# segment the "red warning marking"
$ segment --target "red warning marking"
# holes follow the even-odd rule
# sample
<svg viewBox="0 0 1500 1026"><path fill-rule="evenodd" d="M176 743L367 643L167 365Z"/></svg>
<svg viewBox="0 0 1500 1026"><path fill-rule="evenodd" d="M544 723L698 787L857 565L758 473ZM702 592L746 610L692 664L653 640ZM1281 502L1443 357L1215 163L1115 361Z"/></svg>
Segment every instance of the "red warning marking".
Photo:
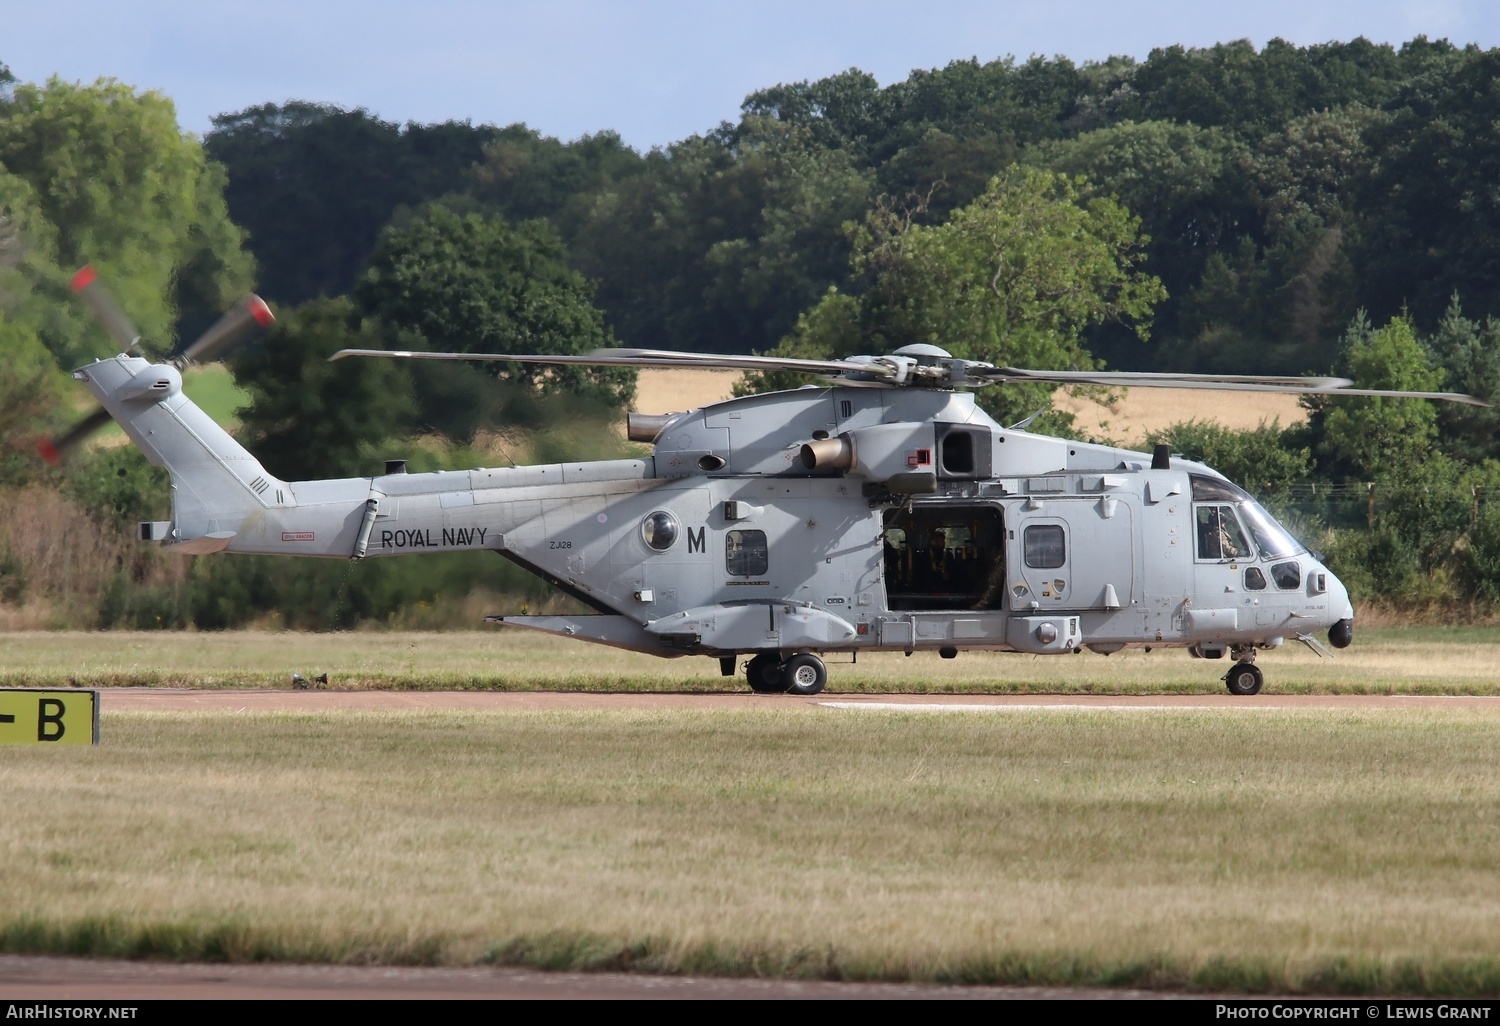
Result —
<svg viewBox="0 0 1500 1026"><path fill-rule="evenodd" d="M96 280L99 275L91 265L86 265L74 274L70 283L71 289L75 292L81 291Z"/></svg>

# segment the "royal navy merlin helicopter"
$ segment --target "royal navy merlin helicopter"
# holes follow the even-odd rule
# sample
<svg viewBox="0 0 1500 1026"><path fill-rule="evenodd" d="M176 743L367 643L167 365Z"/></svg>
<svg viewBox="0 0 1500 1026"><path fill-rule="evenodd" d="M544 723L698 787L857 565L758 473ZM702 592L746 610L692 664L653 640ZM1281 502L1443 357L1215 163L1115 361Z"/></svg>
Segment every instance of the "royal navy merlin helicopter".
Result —
<svg viewBox="0 0 1500 1026"><path fill-rule="evenodd" d="M591 615L491 616L493 622L664 657L716 657L725 676L742 669L754 692L814 695L824 688L828 653L1004 650L1045 655L1168 645L1235 662L1223 679L1234 695L1256 695L1264 682L1255 656L1292 638L1321 650L1320 631L1336 649L1352 642L1354 612L1345 585L1248 493L1206 465L1171 456L1045 436L998 424L977 406L971 389L1020 382L1419 397L1478 403L1466 395L1357 389L1341 378L1035 371L957 359L933 345L908 345L887 356L807 360L616 349L569 357L345 350L332 356L800 371L827 376L830 384L741 397L666 416L629 415L628 437L654 446L645 458L410 474L399 460L371 477L291 482L279 480L185 395L177 367L131 356L135 333L85 268L83 290L125 352L73 372L153 464L167 468L172 480L172 520L139 524L139 538L187 555L233 552L358 559L450 551L492 552L511 560L579 600ZM258 324L264 304L243 304ZM249 322L231 313L235 335Z"/></svg>

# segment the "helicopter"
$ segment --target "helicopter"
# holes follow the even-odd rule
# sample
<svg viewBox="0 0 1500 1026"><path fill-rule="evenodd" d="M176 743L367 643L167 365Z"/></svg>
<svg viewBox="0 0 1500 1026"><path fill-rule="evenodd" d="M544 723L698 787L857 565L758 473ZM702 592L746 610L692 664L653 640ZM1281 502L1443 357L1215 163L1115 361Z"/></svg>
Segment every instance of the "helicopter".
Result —
<svg viewBox="0 0 1500 1026"><path fill-rule="evenodd" d="M825 376L829 383L740 397L669 415L628 414L627 437L653 446L649 457L413 474L397 459L370 477L290 482L278 479L183 393L179 367L133 356L136 334L87 267L74 281L124 351L73 373L172 485L172 520L140 523L139 539L188 556L227 552L360 559L453 551L498 553L578 600L590 614L491 616L487 621L663 657L709 656L757 693L814 696L826 686L828 653L1008 651L1041 655L1179 646L1202 658L1235 660L1222 680L1233 695L1255 695L1265 683L1256 655L1295 639L1319 652L1352 644L1354 611L1345 585L1249 494L1217 472L1158 446L1150 453L1029 433L1023 424L1004 428L977 406L972 388L1027 382L1429 398L1485 405L1468 395L1357 389L1345 378L1030 370L955 358L934 344L912 344L887 355L820 360L610 348L575 357L345 349L329 357L796 371ZM251 296L186 352L198 359L268 323L265 305Z"/></svg>

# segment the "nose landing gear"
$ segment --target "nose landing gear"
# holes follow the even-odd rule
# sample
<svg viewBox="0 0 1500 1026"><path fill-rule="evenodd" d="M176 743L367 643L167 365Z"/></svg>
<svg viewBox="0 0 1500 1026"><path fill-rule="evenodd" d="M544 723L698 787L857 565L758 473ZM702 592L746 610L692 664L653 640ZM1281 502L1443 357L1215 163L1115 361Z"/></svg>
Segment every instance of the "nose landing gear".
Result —
<svg viewBox="0 0 1500 1026"><path fill-rule="evenodd" d="M1223 679L1230 693L1239 696L1253 696L1261 691L1264 681L1262 672L1254 664L1255 650L1253 646L1235 646L1232 651L1237 660Z"/></svg>

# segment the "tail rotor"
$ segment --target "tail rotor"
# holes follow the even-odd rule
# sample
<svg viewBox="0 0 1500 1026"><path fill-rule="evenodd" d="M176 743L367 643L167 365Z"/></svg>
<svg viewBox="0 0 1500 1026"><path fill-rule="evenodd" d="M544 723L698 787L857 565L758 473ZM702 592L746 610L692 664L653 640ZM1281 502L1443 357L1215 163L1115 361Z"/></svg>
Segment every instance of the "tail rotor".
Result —
<svg viewBox="0 0 1500 1026"><path fill-rule="evenodd" d="M251 294L239 301L202 335L178 355L165 362L181 371L190 364L212 362L274 324L274 317L268 305L258 296ZM119 303L104 285L95 269L89 265L79 270L71 280L71 289L87 303L100 324L125 354L139 355L140 335ZM54 466L60 465L69 453L111 419L107 411L100 407L57 438L43 438L38 444L38 452L46 462Z"/></svg>

